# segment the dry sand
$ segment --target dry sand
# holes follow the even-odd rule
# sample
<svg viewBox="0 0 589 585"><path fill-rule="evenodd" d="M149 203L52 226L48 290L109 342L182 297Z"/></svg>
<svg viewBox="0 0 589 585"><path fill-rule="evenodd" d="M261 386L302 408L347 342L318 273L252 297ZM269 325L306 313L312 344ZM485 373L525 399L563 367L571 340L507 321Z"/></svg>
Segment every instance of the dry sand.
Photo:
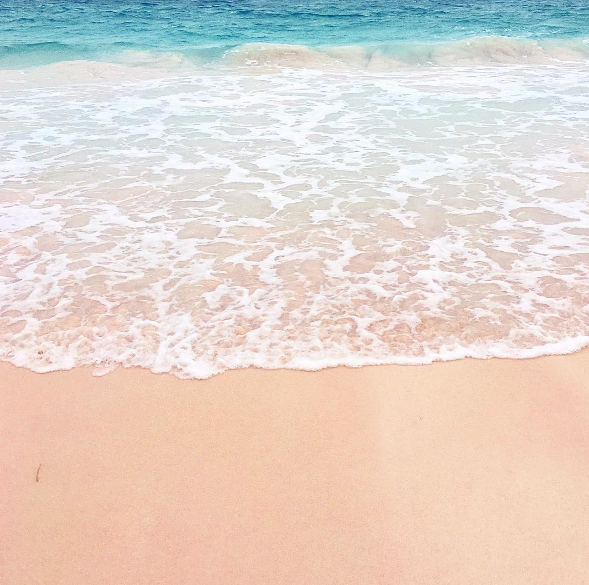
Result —
<svg viewBox="0 0 589 585"><path fill-rule="evenodd" d="M316 373L248 370L228 373L206 381L186 381L138 370L120 370L99 379L86 370L41 375L0 364L0 584L5 585L386 584L453 585L589 584L589 351L570 356L521 361L466 361L415 367L340 368Z"/></svg>

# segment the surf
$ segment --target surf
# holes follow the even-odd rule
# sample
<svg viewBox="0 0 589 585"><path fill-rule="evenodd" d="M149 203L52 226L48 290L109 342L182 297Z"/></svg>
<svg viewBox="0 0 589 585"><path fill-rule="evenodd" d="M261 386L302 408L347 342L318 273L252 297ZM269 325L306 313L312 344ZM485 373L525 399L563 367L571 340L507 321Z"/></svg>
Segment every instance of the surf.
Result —
<svg viewBox="0 0 589 585"><path fill-rule="evenodd" d="M589 38L537 40L506 37L474 37L457 41L433 42L393 42L359 45L314 46L264 43L248 43L232 47L201 48L191 47L176 51L138 50L126 48L113 52L101 52L58 43L46 43L5 47L0 48L0 69L23 69L63 62L82 61L96 63L114 63L131 67L173 71L204 70L237 70L258 69L279 70L284 68L378 72L394 71L400 68L469 67L496 65L540 65L589 61Z"/></svg>

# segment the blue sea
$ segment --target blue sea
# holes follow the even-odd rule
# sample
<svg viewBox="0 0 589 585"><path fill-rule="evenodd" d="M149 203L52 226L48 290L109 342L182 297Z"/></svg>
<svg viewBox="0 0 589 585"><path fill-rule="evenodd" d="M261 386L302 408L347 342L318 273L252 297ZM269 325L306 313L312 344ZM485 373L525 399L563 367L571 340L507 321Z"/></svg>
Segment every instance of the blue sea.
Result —
<svg viewBox="0 0 589 585"><path fill-rule="evenodd" d="M110 60L127 51L144 51L173 53L201 63L215 63L228 53L253 43L268 45L300 45L314 49L357 46L370 53L379 52L411 64L427 64L439 45L471 40L480 38L507 37L522 44L521 59L527 56L525 47L563 44L585 56L589 55L589 4L584 0L404 0L378 0L300 1L278 2L274 0L66 0L56 1L34 0L6 0L0 4L0 66L8 68L28 67L68 60ZM491 50L487 57L493 61Z"/></svg>
<svg viewBox="0 0 589 585"><path fill-rule="evenodd" d="M100 374L123 364L199 379L239 367L317 369L338 365L417 364L468 357L522 358L572 352L589 344L589 2L578 0L544 1L372 0L312 1L216 0L6 0L0 4L0 322L0 359L41 372L90 364Z"/></svg>

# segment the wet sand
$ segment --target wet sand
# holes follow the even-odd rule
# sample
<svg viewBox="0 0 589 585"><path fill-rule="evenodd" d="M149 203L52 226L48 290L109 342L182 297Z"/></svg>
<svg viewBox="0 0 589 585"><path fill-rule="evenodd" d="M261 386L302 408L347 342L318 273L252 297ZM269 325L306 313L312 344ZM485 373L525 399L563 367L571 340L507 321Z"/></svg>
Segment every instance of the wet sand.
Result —
<svg viewBox="0 0 589 585"><path fill-rule="evenodd" d="M315 372L239 370L204 381L184 381L139 370L120 370L99 379L86 369L42 375L0 364L0 583L9 585L380 584L575 584L589 583L589 356L588 350L574 355L521 361L461 361L430 366L343 368Z"/></svg>

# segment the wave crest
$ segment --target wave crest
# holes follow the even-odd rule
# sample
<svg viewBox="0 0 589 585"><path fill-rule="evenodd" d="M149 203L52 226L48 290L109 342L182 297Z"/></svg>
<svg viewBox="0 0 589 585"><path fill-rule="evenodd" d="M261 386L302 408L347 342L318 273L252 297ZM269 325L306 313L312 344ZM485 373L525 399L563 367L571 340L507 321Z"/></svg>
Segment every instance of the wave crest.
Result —
<svg viewBox="0 0 589 585"><path fill-rule="evenodd" d="M499 64L545 64L562 61L589 61L589 44L587 39L579 39L542 41L505 37L476 37L467 40L432 43L390 43L368 46L357 45L330 47L312 47L297 45L255 43L242 45L226 52L221 63L226 67L251 68L310 68L357 69L380 72L405 67L450 66L469 66Z"/></svg>
<svg viewBox="0 0 589 585"><path fill-rule="evenodd" d="M55 68L58 73L66 64L73 69L76 63L92 70L92 77L101 77L103 73L109 78L116 67L129 68L131 77L175 74L206 70L267 72L295 69L374 72L380 73L402 69L438 67L468 67L498 65L544 65L570 62L577 63L589 63L589 38L537 40L507 37L475 37L458 41L418 43L412 42L381 43L372 45L312 46L268 43L250 43L232 47L189 47L180 51L141 50L128 48L96 52L84 47L54 43L0 47L0 70Z"/></svg>

